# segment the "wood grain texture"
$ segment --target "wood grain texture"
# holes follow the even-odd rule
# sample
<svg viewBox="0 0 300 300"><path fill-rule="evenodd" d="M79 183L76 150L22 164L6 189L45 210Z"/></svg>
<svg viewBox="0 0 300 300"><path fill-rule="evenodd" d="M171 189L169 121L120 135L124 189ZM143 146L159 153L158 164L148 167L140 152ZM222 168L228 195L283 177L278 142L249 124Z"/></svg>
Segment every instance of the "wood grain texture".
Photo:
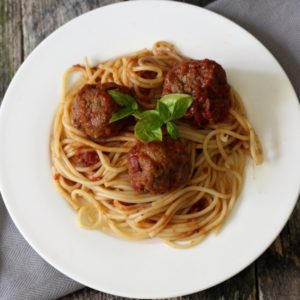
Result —
<svg viewBox="0 0 300 300"><path fill-rule="evenodd" d="M257 270L259 293L260 299L296 300L300 299L300 238L299 240L300 232L300 202L298 201L297 205L288 223L285 227L280 235L272 245L257 261Z"/></svg>
<svg viewBox="0 0 300 300"><path fill-rule="evenodd" d="M11 79L22 61L22 39L21 6L19 1L9 0L0 0L0 104L2 103L3 97ZM0 220L0 225L2 230L4 224L4 220ZM4 262L0 259L0 266L1 268ZM2 197L0 193L0 201L2 204Z"/></svg>
<svg viewBox="0 0 300 300"><path fill-rule="evenodd" d="M91 0L87 1L77 0L21 0L22 2L23 27L24 43L24 56L27 57L30 52L45 38L56 29L75 17L93 9L120 1L116 0Z"/></svg>
<svg viewBox="0 0 300 300"><path fill-rule="evenodd" d="M4 1L0 1L0 101L1 101L9 83L14 74L21 63L22 59L22 49L21 8L19 1L10 0Z"/></svg>
<svg viewBox="0 0 300 300"><path fill-rule="evenodd" d="M257 299L255 264L253 264L235 276L228 280L214 287L204 291L186 297L186 300L212 300L216 299L245 300L253 300Z"/></svg>

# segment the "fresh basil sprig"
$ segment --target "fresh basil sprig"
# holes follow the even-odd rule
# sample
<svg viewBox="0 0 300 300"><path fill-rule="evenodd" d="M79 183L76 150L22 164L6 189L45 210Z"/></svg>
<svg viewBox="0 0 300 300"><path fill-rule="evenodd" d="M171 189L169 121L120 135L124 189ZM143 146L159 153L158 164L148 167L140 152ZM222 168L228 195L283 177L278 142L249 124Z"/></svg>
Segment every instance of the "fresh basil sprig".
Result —
<svg viewBox="0 0 300 300"><path fill-rule="evenodd" d="M140 114L141 119L136 123L135 128L135 134L137 138L145 142L148 142L157 140L162 141L163 136L161 128L164 122L163 121L159 116L159 113L155 110L148 110Z"/></svg>
<svg viewBox="0 0 300 300"><path fill-rule="evenodd" d="M110 123L114 122L127 117L134 114L134 113L138 113L138 105L135 99L131 96L123 93L117 90L109 90L108 92L115 102L123 108L116 113L112 115L112 116L109 122Z"/></svg>
<svg viewBox="0 0 300 300"><path fill-rule="evenodd" d="M161 118L166 125L167 131L171 137L175 140L179 138L179 131L177 126L171 121L179 119L183 117L187 110L190 106L192 102L192 98L191 95L185 94L168 94L160 99L157 103L156 111L157 110Z"/></svg>
<svg viewBox="0 0 300 300"><path fill-rule="evenodd" d="M109 93L116 103L118 103L123 108L119 111L111 116L110 123L114 122L132 115L138 120L135 126L135 134L137 138L144 142L158 141L162 141L163 137L162 130L162 126L165 125L168 133L174 139L179 139L179 131L177 126L172 121L182 118L192 103L192 97L187 94L168 94L157 101L156 109L152 110L147 110L141 113L138 109L138 105L134 98L128 95L122 93L116 90L110 90Z"/></svg>

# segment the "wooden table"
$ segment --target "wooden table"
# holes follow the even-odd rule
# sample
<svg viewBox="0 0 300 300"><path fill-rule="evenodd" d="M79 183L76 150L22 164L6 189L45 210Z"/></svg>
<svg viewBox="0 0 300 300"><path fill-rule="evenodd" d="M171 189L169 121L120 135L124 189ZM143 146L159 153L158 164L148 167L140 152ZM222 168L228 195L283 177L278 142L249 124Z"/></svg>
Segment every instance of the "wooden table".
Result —
<svg viewBox="0 0 300 300"><path fill-rule="evenodd" d="M0 0L0 98L1 100L10 81L20 64L39 43L54 30L71 19L87 11L111 3L120 2L117 0ZM300 299L300 204L299 202L292 216L280 235L265 253L255 262L239 274L223 283L208 290L178 299L202 300L207 299L277 299ZM90 289L86 288L78 292L65 296L61 300L98 299L115 299L119 298ZM210 0L192 0L187 2L202 6L214 1Z"/></svg>

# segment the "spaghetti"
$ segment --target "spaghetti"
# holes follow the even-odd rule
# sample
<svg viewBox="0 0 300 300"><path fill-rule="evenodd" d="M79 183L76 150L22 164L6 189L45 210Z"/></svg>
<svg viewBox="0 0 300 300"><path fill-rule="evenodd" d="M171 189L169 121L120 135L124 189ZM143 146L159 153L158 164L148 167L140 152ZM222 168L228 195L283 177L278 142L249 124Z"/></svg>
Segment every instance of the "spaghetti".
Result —
<svg viewBox="0 0 300 300"><path fill-rule="evenodd" d="M191 158L192 174L187 184L181 188L166 194L156 195L146 193L138 194L131 187L128 176L127 152L136 144L133 128L129 126L117 135L98 142L93 141L72 125L70 114L70 107L75 95L85 83L112 82L132 88L137 95L140 105L145 108L152 108L161 92L165 74L174 65L187 59L170 44L165 42L157 42L151 50L144 50L99 64L95 67L90 67L86 59L85 66L76 65L66 71L63 79L62 96L56 116L51 137L51 155L55 184L63 196L77 213L79 222L83 228L100 230L128 239L144 239L158 237L173 247L186 248L197 244L212 231L218 229L224 222L242 190L247 156L251 156L257 165L263 162L263 151L258 137L246 116L242 101L236 92L231 88L232 106L225 122L207 126L203 129L195 129L183 122L177 121L181 139L188 147ZM80 153L97 153L97 163L87 167L74 164L71 159ZM80 75L70 87L70 79L75 74Z"/></svg>

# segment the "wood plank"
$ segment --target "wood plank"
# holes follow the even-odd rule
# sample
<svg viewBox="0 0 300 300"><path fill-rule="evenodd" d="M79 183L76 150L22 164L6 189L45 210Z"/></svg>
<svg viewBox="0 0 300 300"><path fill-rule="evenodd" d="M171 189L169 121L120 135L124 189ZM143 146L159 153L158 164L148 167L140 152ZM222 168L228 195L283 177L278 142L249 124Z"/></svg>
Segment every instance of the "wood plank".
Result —
<svg viewBox="0 0 300 300"><path fill-rule="evenodd" d="M300 201L298 201L297 205L288 223L285 227L280 235L272 245L257 262L257 269L259 293L260 299L292 300L296 300L300 299L300 218Z"/></svg>
<svg viewBox="0 0 300 300"><path fill-rule="evenodd" d="M24 53L25 57L45 38L52 32L59 27L75 17L95 8L120 1L118 0L91 0L87 1L75 0L42 0L44 1L36 0L22 0L23 23L24 43Z"/></svg>
<svg viewBox="0 0 300 300"><path fill-rule="evenodd" d="M221 299L239 300L243 299L244 300L253 300L257 299L256 278L255 264L253 264L235 276L228 280L216 286L209 289L192 295L188 297L184 297L184 300L214 300Z"/></svg>
<svg viewBox="0 0 300 300"><path fill-rule="evenodd" d="M11 0L4 0L0 2L0 101L1 101L9 83L17 69L21 63L22 59L22 42L21 31L22 33L21 24L21 6L19 1Z"/></svg>

